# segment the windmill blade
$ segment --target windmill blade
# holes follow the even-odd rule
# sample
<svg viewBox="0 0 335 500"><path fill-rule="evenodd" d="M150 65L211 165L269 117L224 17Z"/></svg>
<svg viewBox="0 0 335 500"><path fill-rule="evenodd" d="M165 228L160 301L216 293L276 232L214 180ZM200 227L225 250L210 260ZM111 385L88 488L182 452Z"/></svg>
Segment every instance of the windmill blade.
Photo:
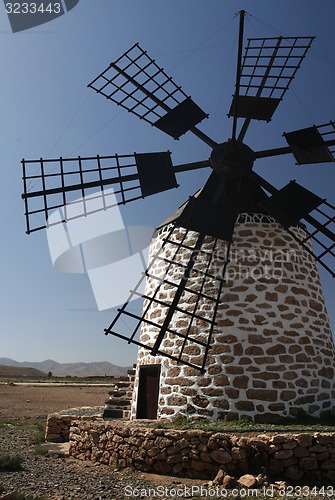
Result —
<svg viewBox="0 0 335 500"><path fill-rule="evenodd" d="M289 145L298 165L303 164L330 162L335 162L334 152L335 154L335 123L331 121L328 123L317 126L314 126L288 133L283 134L286 140Z"/></svg>
<svg viewBox="0 0 335 500"><path fill-rule="evenodd" d="M207 144L213 147L217 144L202 132L195 127L199 123L208 116L195 102L182 91L181 87L176 85L173 81L139 45L135 44L92 81L88 86L108 99L176 139L188 131L192 132Z"/></svg>
<svg viewBox="0 0 335 500"><path fill-rule="evenodd" d="M157 152L128 155L122 155L87 157L29 160L22 160L23 170L24 192L22 196L25 202L25 210L27 234L50 226L78 218L98 211L105 210L117 204L124 204L167 190L178 187L174 173L188 171L209 166L209 161L203 161L180 165L173 167L170 152ZM63 211L61 216L50 221L51 214L57 210ZM105 190L108 186L114 189Z"/></svg>
<svg viewBox="0 0 335 500"><path fill-rule="evenodd" d="M22 160L23 169L24 191L22 197L25 202L25 211L27 227L27 233L84 216L113 206L117 203L123 204L173 188L178 187L169 152L158 152L141 154L67 158L31 160ZM62 210L62 216L52 221L48 218L57 209ZM106 192L104 188L109 185L114 188Z"/></svg>
<svg viewBox="0 0 335 500"><path fill-rule="evenodd" d="M261 38L249 39L245 51L240 72L240 79L238 93L235 92L228 116L236 118L246 118L237 139L242 142L252 119L270 121L281 100L282 100L297 72L310 47L314 37L279 37L277 38Z"/></svg>
<svg viewBox="0 0 335 500"><path fill-rule="evenodd" d="M242 59L243 41L244 25L245 11L242 9L239 13L240 17L239 26L239 34L238 49L237 62L236 73L235 90L234 99L232 105L233 126L232 127L232 139L235 140L236 138L236 133L238 113L238 103L240 95L240 87L242 70L241 65Z"/></svg>
<svg viewBox="0 0 335 500"><path fill-rule="evenodd" d="M261 206L272 216L286 229L298 223L303 218L323 203L322 199L310 191L306 189L294 181L293 180L266 200L262 202Z"/></svg>
<svg viewBox="0 0 335 500"><path fill-rule="evenodd" d="M117 315L109 327L105 331L106 335L111 334L148 350L150 354L164 356L204 372L206 361L210 348L212 335L216 324L216 316L224 280L224 274L219 260L227 265L230 245L226 245L226 253L222 255L222 243L218 247L218 240L192 231L182 231L173 223L160 246L152 258L146 271L126 302L118 311ZM144 306L141 314L133 313L129 305L133 295L144 298ZM124 321L127 316L132 322L129 336L124 333ZM142 283L146 278L147 286L144 295L138 291ZM216 274L216 269L221 269L220 276Z"/></svg>
<svg viewBox="0 0 335 500"><path fill-rule="evenodd" d="M280 190L278 190L255 172L251 172L250 176L259 182L262 187L273 195L260 203L261 207L277 220L300 244L307 251L316 259L316 261L330 273L332 277L335 277L335 206L294 182L290 182ZM302 229L299 234L289 229L293 226L298 226Z"/></svg>
<svg viewBox="0 0 335 500"><path fill-rule="evenodd" d="M277 156L291 153L295 157L297 165L328 162L335 162L335 123L331 121L328 123L282 134L290 146L260 151L254 153L255 159Z"/></svg>

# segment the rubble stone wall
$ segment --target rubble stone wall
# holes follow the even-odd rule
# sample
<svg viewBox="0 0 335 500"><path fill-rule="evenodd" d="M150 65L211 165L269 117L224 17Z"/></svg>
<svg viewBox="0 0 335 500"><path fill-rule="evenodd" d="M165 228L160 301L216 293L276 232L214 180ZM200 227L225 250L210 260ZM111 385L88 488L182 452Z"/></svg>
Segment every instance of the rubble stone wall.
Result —
<svg viewBox="0 0 335 500"><path fill-rule="evenodd" d="M74 408L66 412L58 413L56 412L48 415L46 427L45 437L45 441L49 442L60 443L68 442L69 440L70 428L73 420L88 420L93 421L98 420L102 420L102 414L91 415L93 414L79 416L79 413L85 411L85 409L92 410L92 407L82 407L78 408Z"/></svg>
<svg viewBox="0 0 335 500"><path fill-rule="evenodd" d="M73 458L122 467L133 467L140 471L195 478L214 478L219 469L233 477L239 478L247 473L256 475L261 474L290 481L301 481L308 485L312 481L335 482L335 433L264 434L252 435L215 433L198 430L172 430L137 427L128 423L74 421L71 426L70 439L70 454Z"/></svg>
<svg viewBox="0 0 335 500"><path fill-rule="evenodd" d="M258 214L242 217L242 213L235 227L230 259L217 316L217 324L212 337L211 346L204 376L193 368L160 356L151 356L146 348L139 347L131 418L136 418L139 371L141 365L161 364L158 418L174 418L182 416L203 417L213 420L250 418L259 422L276 421L282 417L295 416L301 411L316 417L325 412L335 412L335 349L318 273L313 256L301 247L295 238L269 217L261 221L257 221ZM148 345L153 345L158 331L149 324L144 324L141 333L141 341ZM172 354L178 352L179 338L168 333L162 343L162 349ZM198 363L201 353L201 347L191 343L186 349L188 362ZM161 246L164 237L171 226L164 226L157 234L151 245L151 256ZM181 315L176 315L172 327L183 331L185 320ZM160 314L165 314L159 303L147 318L156 321ZM179 228L173 232L171 238L181 241L185 235L185 229ZM206 339L208 327L199 324L197 334L199 339ZM147 296L155 290L156 280L148 278L146 292ZM185 246L196 240L198 233L189 231L184 242ZM175 290L167 284L162 292L166 302ZM299 239L307 237L303 228L296 227L291 230ZM214 258L212 266L222 266L211 271L218 273L223 271L223 263ZM204 244L210 249L213 238L207 237ZM166 258L174 250L165 245ZM188 296L184 295L184 302L179 305L186 308ZM222 241L222 256L225 252L226 243ZM201 254L196 265L201 269ZM175 277L167 275L172 282ZM189 287L193 286L191 279Z"/></svg>

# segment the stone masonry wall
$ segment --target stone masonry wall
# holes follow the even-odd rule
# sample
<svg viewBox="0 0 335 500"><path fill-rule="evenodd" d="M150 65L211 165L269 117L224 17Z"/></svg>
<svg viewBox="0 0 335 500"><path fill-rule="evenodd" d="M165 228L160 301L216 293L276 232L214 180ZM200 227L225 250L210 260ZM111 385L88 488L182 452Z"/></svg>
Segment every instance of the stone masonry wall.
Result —
<svg viewBox="0 0 335 500"><path fill-rule="evenodd" d="M124 467L133 467L138 470L184 477L199 478L214 478L220 469L231 477L239 478L247 473L292 481L300 481L304 484L309 484L314 481L335 482L335 435L330 433L266 434L252 435L215 433L198 430L170 430L139 427L125 423L73 421L71 429L70 438L70 456L77 459L103 463L109 465Z"/></svg>
<svg viewBox="0 0 335 500"><path fill-rule="evenodd" d="M140 365L161 364L161 372L158 417L173 418L181 416L204 417L214 420L226 418L233 419L250 418L257 421L277 421L280 417L295 416L301 411L316 417L335 408L335 380L334 376L335 356L334 345L318 273L314 259L293 237L271 218L259 221L260 215L248 216L242 214L236 225L227 273L217 317L217 324L213 336L205 374L161 356L151 356L148 350L139 347L131 418L136 418L138 376ZM157 334L150 325L143 325L140 339L147 344L153 345ZM151 254L157 251L170 226L165 226L157 234L151 245ZM172 354L177 348L179 340L167 334L162 346ZM187 348L189 362L198 362L201 347L194 345ZM212 272L222 273L223 263L214 258ZM181 240L186 230L179 228L174 231L172 237ZM207 327L199 325L198 330L199 338L206 339ZM148 278L146 293L150 295L156 284ZM302 228L291 229L302 239L306 234ZM185 242L196 239L197 234L189 230ZM183 329L182 316L177 317L174 327ZM158 305L152 316L157 318L163 308ZM214 238L207 237L204 244L210 248ZM167 285L163 292L168 296L172 292ZM226 243L221 241L222 256L226 249ZM167 257L172 250L166 245Z"/></svg>
<svg viewBox="0 0 335 500"><path fill-rule="evenodd" d="M102 420L102 412L92 415L92 407L81 407L79 408L74 408L62 413L53 413L48 415L46 427L45 437L45 441L49 442L60 443L68 442L69 440L70 428L73 420L88 420L93 421L98 420ZM90 411L90 415L85 415L79 416L81 412L86 411L84 410Z"/></svg>

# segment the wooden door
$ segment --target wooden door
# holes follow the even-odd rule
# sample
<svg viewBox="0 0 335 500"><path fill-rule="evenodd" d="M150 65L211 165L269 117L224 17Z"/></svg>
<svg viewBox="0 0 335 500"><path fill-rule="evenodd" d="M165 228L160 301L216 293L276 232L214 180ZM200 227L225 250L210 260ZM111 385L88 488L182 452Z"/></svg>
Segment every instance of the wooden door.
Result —
<svg viewBox="0 0 335 500"><path fill-rule="evenodd" d="M159 392L160 370L160 365L147 365L145 366L140 366L139 371L139 382L137 402L137 409L136 418L141 419L157 419L157 413Z"/></svg>

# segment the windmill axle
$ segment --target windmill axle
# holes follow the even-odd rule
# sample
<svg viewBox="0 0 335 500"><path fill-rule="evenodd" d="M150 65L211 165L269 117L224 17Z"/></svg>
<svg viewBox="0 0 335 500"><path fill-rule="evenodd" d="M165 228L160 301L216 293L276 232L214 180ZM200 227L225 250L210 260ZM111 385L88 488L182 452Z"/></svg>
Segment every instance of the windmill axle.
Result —
<svg viewBox="0 0 335 500"><path fill-rule="evenodd" d="M252 170L255 157L254 151L250 147L239 141L235 140L230 140L226 142L218 145L211 151L210 162L213 169L218 175L225 175L229 177L239 177Z"/></svg>

